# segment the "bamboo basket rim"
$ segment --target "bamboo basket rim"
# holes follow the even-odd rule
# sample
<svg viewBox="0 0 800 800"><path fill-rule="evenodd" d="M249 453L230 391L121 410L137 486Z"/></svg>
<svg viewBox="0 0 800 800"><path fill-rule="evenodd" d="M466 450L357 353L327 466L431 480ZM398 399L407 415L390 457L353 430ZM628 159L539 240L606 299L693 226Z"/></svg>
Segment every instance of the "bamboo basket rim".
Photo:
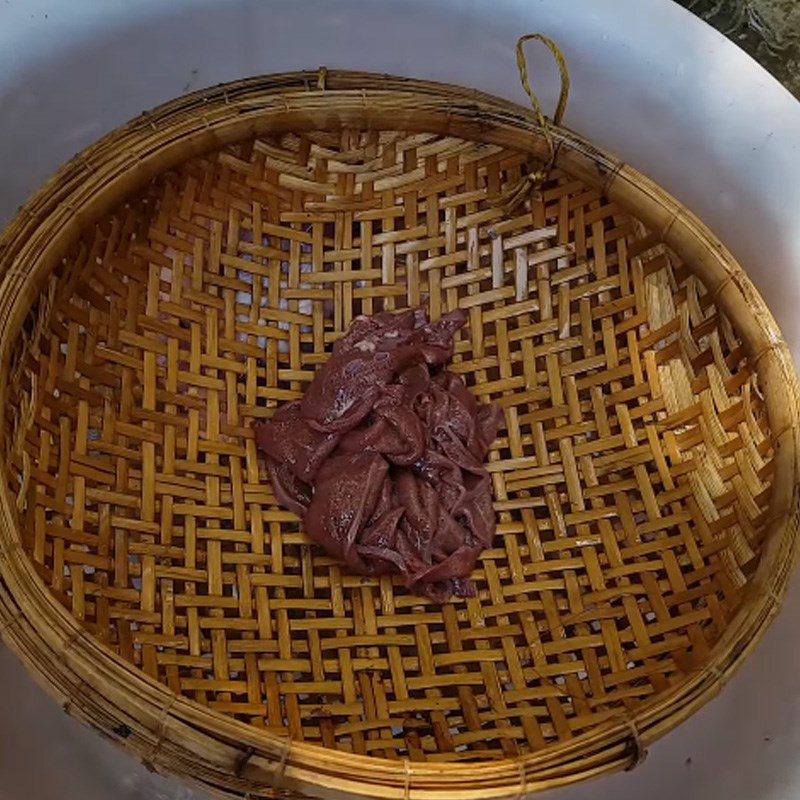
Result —
<svg viewBox="0 0 800 800"><path fill-rule="evenodd" d="M148 764L171 771L178 762L207 786L222 786L221 778L233 771L243 792L280 786L338 797L361 793L374 797L437 800L456 788L462 798L493 798L563 785L638 763L648 746L717 694L759 640L779 608L798 554L799 394L791 354L762 298L731 254L689 210L638 171L564 127L552 127L557 146L556 165L601 190L647 224L702 279L719 307L733 320L766 390L767 412L776 447L776 468L766 547L744 602L714 647L711 662L665 695L644 703L632 714L544 750L514 759L458 765L391 760L332 751L257 730L176 694L97 642L61 607L36 573L21 544L13 514L14 500L5 481L0 492L0 637L65 709L107 734L99 720L139 719L141 736L125 742ZM319 72L291 72L236 81L175 99L109 133L61 168L28 203L0 236L0 316L8 321L0 336L0 355L3 365L0 402L6 402L9 352L30 300L76 233L139 185L180 160L260 132L361 127L448 133L468 139L511 145L542 157L544 144L532 112L488 94L447 84L359 72L326 70L325 89L315 88ZM369 781L345 776L369 773Z"/></svg>

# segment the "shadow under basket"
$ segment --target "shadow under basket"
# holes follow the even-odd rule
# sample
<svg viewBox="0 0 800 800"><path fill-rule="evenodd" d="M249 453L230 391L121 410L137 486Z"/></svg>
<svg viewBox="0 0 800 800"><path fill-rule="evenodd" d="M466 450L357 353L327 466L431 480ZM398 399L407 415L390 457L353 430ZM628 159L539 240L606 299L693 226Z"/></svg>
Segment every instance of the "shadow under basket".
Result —
<svg viewBox="0 0 800 800"><path fill-rule="evenodd" d="M174 101L112 133L65 166L20 213L1 239L2 483L0 490L0 630L4 641L70 712L128 748L148 765L234 797L494 798L519 796L636 765L648 744L691 714L722 687L776 613L798 550L798 392L791 358L774 320L743 271L704 225L648 179L561 126L552 128L558 155L549 178L512 208L503 200L547 154L534 114L505 101L462 88L366 74L330 72L321 90L315 73L270 76L228 84ZM423 305L435 317L458 306L469 312L452 365L479 398L502 407L506 424L489 455L498 529L474 574L478 597L440 606L410 594L397 579L351 575L310 542L296 518L277 505L250 426L300 394L354 316Z"/></svg>

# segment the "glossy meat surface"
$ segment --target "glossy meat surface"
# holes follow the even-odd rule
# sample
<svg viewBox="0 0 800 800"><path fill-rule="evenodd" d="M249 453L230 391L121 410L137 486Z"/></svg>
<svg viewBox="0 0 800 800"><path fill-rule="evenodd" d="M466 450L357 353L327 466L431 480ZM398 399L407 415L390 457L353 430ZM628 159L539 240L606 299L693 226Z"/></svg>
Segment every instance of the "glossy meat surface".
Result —
<svg viewBox="0 0 800 800"><path fill-rule="evenodd" d="M453 595L470 596L475 590L468 578L481 552L490 545L495 529L490 478L482 463L503 421L498 406L478 403L460 377L442 368L453 355L454 335L466 322L466 314L459 309L432 323L420 309L393 314L385 312L369 317L358 317L334 347L331 358L317 372L303 398L281 406L270 420L255 424L256 443L266 457L276 497L283 506L301 516L312 539L354 571L364 575L400 574L410 590L443 603Z"/></svg>

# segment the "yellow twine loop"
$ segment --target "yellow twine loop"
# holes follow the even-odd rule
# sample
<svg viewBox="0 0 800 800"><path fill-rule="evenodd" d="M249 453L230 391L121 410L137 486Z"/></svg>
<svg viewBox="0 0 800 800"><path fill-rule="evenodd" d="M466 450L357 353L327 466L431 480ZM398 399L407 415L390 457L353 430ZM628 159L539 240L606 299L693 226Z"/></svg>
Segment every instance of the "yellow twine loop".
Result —
<svg viewBox="0 0 800 800"><path fill-rule="evenodd" d="M522 35L516 43L516 55L521 83L530 100L538 125L542 132L548 151L548 158L541 167L528 173L505 197L503 202L508 210L512 210L523 201L533 190L538 189L549 176L557 158L557 148L553 132L553 125L560 126L565 112L570 90L570 80L568 68L563 53L554 41L540 33ZM556 61L560 73L561 87L556 109L551 123L543 112L540 101L530 84L526 59L524 51L524 44L531 40L541 41L550 50Z"/></svg>
<svg viewBox="0 0 800 800"><path fill-rule="evenodd" d="M516 800L526 800L528 793L527 774L525 762L520 758L517 763L520 781L520 787L519 792L515 799Z"/></svg>
<svg viewBox="0 0 800 800"><path fill-rule="evenodd" d="M22 513L27 509L27 495L30 482L31 472L31 460L27 451L23 449L21 454L22 460L22 472L19 489L16 498L15 505L18 511Z"/></svg>
<svg viewBox="0 0 800 800"><path fill-rule="evenodd" d="M173 695L161 710L155 729L157 736L156 740L144 762L146 767L151 771L156 771L156 767L155 760L158 755L163 744L167 737L167 721L173 706L178 699L178 695Z"/></svg>
<svg viewBox="0 0 800 800"><path fill-rule="evenodd" d="M22 513L27 508L27 495L31 474L31 458L25 447L27 437L35 421L38 401L38 375L34 372L30 372L30 392L19 400L19 408L14 410L14 435L12 441L12 455L21 460L22 465L20 483L15 502L17 510ZM41 351L41 343L49 322L55 296L57 281L51 278L47 291L43 292L32 332L29 338L23 334L23 349L38 356ZM20 378L25 368L26 360L21 358L13 372L12 383L16 383ZM24 271L19 271L19 275L24 275Z"/></svg>
<svg viewBox="0 0 800 800"><path fill-rule="evenodd" d="M641 740L638 728L633 719L629 717L625 717L625 721L629 728L631 733L631 741L633 752L631 762L626 766L624 771L631 771L641 764L647 758L647 750Z"/></svg>
<svg viewBox="0 0 800 800"><path fill-rule="evenodd" d="M286 770L291 747L288 740L280 739L281 748L280 759L272 776L271 785L273 790L281 790Z"/></svg>
<svg viewBox="0 0 800 800"><path fill-rule="evenodd" d="M27 494L31 473L31 462L30 457L25 448L26 437L34 422L37 405L37 395L38 379L35 373L30 374L30 394L22 399L18 415L15 411L15 419L16 427L12 449L13 454L22 461L22 468L20 476L20 484L16 498L16 506L18 511L23 512L27 504Z"/></svg>

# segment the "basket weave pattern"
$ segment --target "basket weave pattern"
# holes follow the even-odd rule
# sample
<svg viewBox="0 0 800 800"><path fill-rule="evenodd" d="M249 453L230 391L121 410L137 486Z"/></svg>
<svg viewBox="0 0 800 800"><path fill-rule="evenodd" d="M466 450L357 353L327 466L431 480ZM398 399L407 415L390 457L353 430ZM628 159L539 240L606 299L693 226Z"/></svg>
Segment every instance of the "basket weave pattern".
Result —
<svg viewBox="0 0 800 800"><path fill-rule="evenodd" d="M15 350L4 441L26 551L52 593L95 637L172 691L271 732L349 752L416 761L492 760L540 750L623 716L702 668L738 606L759 558L770 494L773 449L761 392L741 343L701 282L645 227L592 187L557 170L526 206L509 215L497 198L523 176L527 155L514 149L437 134L345 131L261 136L188 160L115 208L75 243L33 309ZM302 392L331 345L356 315L426 303L433 317L460 305L471 316L452 363L477 396L502 406L507 423L490 456L499 534L477 567L478 598L439 606L408 594L397 582L348 574L307 540L296 519L278 506L257 454L249 423Z"/></svg>
<svg viewBox="0 0 800 800"><path fill-rule="evenodd" d="M159 770L177 774L225 796L493 800L530 794L634 765L648 746L715 695L755 645L778 609L797 555L800 520L800 395L790 353L773 318L741 267L699 220L646 177L575 134L513 104L469 89L386 76L324 71L252 78L180 98L129 123L81 153L45 184L0 237L0 638L67 710ZM476 569L477 598L440 606L409 595L399 584L349 575L310 544L296 520L276 504L249 426L300 393L354 314L423 304L436 315L458 305L469 310L470 324L459 336L453 365L480 398L500 403L507 422L490 455L499 532Z"/></svg>

